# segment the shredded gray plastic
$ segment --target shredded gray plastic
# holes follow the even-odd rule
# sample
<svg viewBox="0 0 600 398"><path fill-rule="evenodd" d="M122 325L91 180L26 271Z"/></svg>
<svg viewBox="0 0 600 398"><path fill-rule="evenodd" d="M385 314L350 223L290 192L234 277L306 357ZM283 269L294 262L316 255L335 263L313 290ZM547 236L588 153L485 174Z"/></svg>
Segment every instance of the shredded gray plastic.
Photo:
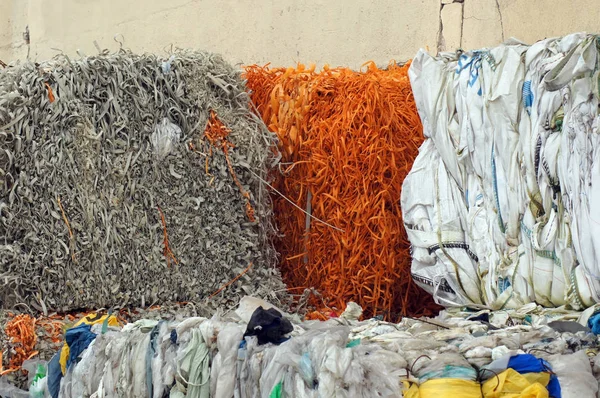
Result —
<svg viewBox="0 0 600 398"><path fill-rule="evenodd" d="M252 112L241 74L216 54L180 50L165 58L122 50L74 60L62 55L38 65L31 62L0 68L0 307L36 312L63 312L84 308L139 307L180 302L203 303L197 306L199 315L234 306L242 296L250 294L279 303L286 298L285 287L276 268L277 256L272 243L275 230L270 199L264 181L280 157L272 150L276 138ZM222 149L211 145L203 135L211 110L230 131L228 139L235 147L229 151L232 168L244 189L249 192L256 219L253 223L246 214L245 201L230 172ZM252 263L249 270L235 282L209 300L213 292L242 273ZM166 256L164 225L173 257Z"/></svg>

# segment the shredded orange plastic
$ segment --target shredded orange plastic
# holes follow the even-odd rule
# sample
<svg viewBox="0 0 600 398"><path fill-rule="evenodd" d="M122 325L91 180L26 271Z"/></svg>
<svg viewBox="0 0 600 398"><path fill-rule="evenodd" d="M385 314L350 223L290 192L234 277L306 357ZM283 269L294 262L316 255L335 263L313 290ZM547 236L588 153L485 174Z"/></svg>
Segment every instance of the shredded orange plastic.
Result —
<svg viewBox="0 0 600 398"><path fill-rule="evenodd" d="M43 341L52 346L57 350L62 346L66 330L79 320L90 315L98 315L97 311L91 311L87 312L79 312L68 314L53 314L36 318L26 314L19 315L15 315L11 313L7 314L10 319L5 326L5 332L8 338L7 344L8 348L6 352L0 352L0 376L21 370L23 362L38 355L40 353L35 349L38 341ZM118 320L121 325L127 324L127 320L123 317L117 316ZM2 366L5 364L8 366L6 369Z"/></svg>
<svg viewBox="0 0 600 398"><path fill-rule="evenodd" d="M6 325L5 332L12 347L12 351L9 363L9 369L0 372L4 374L20 369L24 361L31 358L36 355L35 347L37 342L37 337L35 329L36 323L36 319L29 315L25 314L14 316Z"/></svg>
<svg viewBox="0 0 600 398"><path fill-rule="evenodd" d="M385 71L368 62L366 71L358 72L343 68L332 69L325 67L320 73L300 65L296 68L247 67L245 73L252 100L269 129L278 135L282 154L282 177L277 185L279 191L306 212L300 211L279 195L274 197L275 212L280 230L285 236L277 245L282 256L281 271L289 288L316 288L325 298L325 309L309 315L317 320L333 312L339 315L348 301L355 301L362 306L366 317L381 315L388 320L396 320L403 315L431 315L439 310L429 295L417 287L411 278L409 245L403 225L399 203L402 183L413 163L423 139L421 123L416 109L407 73L408 67L391 64Z"/></svg>
<svg viewBox="0 0 600 398"><path fill-rule="evenodd" d="M51 87L48 83L45 83L45 85L48 91L48 98L50 103L52 103L55 101L55 97L53 91Z"/></svg>
<svg viewBox="0 0 600 398"><path fill-rule="evenodd" d="M161 208L158 206L158 210L163 228L163 244L164 248L163 250L163 254L167 262L167 267L170 268L171 266L171 261L178 265L178 261L171 249L169 243L166 221L164 214Z"/></svg>

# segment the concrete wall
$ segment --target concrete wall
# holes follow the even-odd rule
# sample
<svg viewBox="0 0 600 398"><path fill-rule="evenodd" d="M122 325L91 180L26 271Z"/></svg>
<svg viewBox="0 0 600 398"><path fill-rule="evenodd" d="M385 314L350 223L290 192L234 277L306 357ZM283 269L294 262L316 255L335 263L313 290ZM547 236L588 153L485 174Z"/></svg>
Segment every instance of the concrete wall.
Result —
<svg viewBox="0 0 600 398"><path fill-rule="evenodd" d="M60 51L73 55L79 50L88 55L96 52L94 40L103 48L118 49L115 36L133 51L168 52L171 46L190 47L220 52L233 63L271 63L275 65L290 65L298 62L349 66L357 69L364 61L373 60L384 66L390 59L403 60L411 58L419 48L427 48L431 51L491 46L513 36L527 42L579 31L600 32L600 0L281 0L0 0L0 60L7 62L28 57L37 60L45 59ZM29 45L25 32L29 27Z"/></svg>

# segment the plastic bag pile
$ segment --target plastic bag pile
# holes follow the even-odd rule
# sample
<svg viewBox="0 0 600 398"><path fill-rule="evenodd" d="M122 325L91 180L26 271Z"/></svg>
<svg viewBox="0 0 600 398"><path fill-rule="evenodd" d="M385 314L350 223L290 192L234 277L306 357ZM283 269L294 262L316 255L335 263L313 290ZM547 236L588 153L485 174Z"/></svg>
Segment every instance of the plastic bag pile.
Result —
<svg viewBox="0 0 600 398"><path fill-rule="evenodd" d="M531 46L510 42L488 50L443 54L435 58L421 51L413 61L409 73L418 110L424 126L425 141L402 190L403 218L412 247L412 273L415 280L445 306L484 305L494 309L515 308L533 302L548 307L568 306L580 310L600 301L600 207L594 205L600 198L599 70L600 61L598 36L574 34L561 38L541 41Z"/></svg>
<svg viewBox="0 0 600 398"><path fill-rule="evenodd" d="M235 277L237 282L201 306L210 315L213 309L233 307L247 293L278 300L272 292L285 296L285 288L276 270L276 254L271 242L274 231L271 202L263 180L278 158L272 148L275 137L249 109L249 98L239 72L217 55L201 52L177 52L167 59L123 51L76 59L61 56L38 65L31 62L0 68L0 279L0 306L7 309L17 305L39 313L66 312L83 308L130 307L191 301L199 303Z"/></svg>
<svg viewBox="0 0 600 398"><path fill-rule="evenodd" d="M398 325L377 320L357 321L362 309L352 303L341 317L324 322L317 321L299 322L266 302L246 297L235 312L209 319L197 317L176 321L141 320L119 328L113 316L86 317L66 332L64 345L49 363L26 363L26 368L31 369L29 395L43 397L234 397L238 398L313 397L455 397L460 392L465 397L595 397L600 377L600 361L596 360L598 338L581 324L580 314L572 312L549 312L535 305L508 312L444 313L434 319L403 319ZM0 380L0 395L17 397L27 393Z"/></svg>

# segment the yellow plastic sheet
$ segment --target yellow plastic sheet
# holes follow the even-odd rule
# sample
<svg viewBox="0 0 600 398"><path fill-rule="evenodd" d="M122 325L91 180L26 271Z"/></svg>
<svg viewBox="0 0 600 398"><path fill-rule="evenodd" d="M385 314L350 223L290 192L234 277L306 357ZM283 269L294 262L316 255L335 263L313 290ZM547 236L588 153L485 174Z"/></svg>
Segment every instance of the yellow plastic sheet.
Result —
<svg viewBox="0 0 600 398"><path fill-rule="evenodd" d="M535 373L521 374L512 369L508 369L497 376L492 377L485 382L482 386L483 398L550 398L546 387L551 376L547 373Z"/></svg>
<svg viewBox="0 0 600 398"><path fill-rule="evenodd" d="M404 382L404 398L521 398L550 398L546 387L551 376L547 373L535 373L521 374L512 369L507 370L489 379L482 385L476 382L459 379L440 379L430 380L420 385L413 383Z"/></svg>
<svg viewBox="0 0 600 398"><path fill-rule="evenodd" d="M433 379L435 380L430 380L418 386L415 384L411 385L404 393L404 398L482 398L481 387L479 383L472 381L457 379Z"/></svg>
<svg viewBox="0 0 600 398"><path fill-rule="evenodd" d="M91 325L104 323L108 317L107 326L119 326L119 322L117 318L113 315L106 315L100 316L97 314L90 314L78 321L73 327L79 326L83 324ZM68 345L64 343L61 351L60 356L59 362L61 367L62 374L66 375L67 361L70 353L70 349Z"/></svg>

